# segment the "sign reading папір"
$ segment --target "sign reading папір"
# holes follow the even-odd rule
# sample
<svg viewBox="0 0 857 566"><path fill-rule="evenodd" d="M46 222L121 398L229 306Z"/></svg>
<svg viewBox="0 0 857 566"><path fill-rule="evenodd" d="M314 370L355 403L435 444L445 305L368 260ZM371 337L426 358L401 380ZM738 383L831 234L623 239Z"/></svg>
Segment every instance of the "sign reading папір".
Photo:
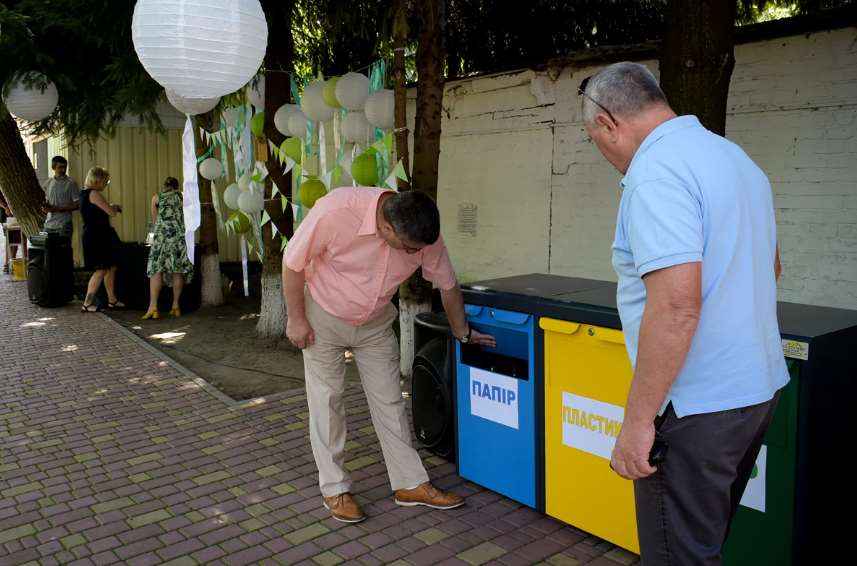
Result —
<svg viewBox="0 0 857 566"><path fill-rule="evenodd" d="M566 392L562 392L562 443L568 446L600 457L609 460L624 419L624 408L620 406L611 404Z"/></svg>
<svg viewBox="0 0 857 566"><path fill-rule="evenodd" d="M518 380L510 377L476 368L469 368L470 380L469 386L471 414L517 430L519 426L518 411Z"/></svg>

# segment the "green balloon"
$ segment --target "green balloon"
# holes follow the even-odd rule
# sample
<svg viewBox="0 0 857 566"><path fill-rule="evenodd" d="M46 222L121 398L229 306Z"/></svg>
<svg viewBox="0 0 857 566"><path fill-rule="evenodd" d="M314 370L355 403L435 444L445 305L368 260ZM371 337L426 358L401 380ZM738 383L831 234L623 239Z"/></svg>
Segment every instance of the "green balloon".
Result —
<svg viewBox="0 0 857 566"><path fill-rule="evenodd" d="M295 137L288 138L281 144L280 151L289 157L298 164L301 163L303 140Z"/></svg>
<svg viewBox="0 0 857 566"><path fill-rule="evenodd" d="M353 178L359 185L366 186L375 186L378 181L377 164L375 154L366 152L360 155L353 160L351 173Z"/></svg>
<svg viewBox="0 0 857 566"><path fill-rule="evenodd" d="M234 224L235 232L241 234L245 233L249 231L251 226L250 222L247 216L244 213L240 212L236 214L235 219L238 221Z"/></svg>
<svg viewBox="0 0 857 566"><path fill-rule="evenodd" d="M339 77L333 77L325 81L322 92L322 98L327 105L336 108L341 108L341 105L337 99L335 93L336 87Z"/></svg>
<svg viewBox="0 0 857 566"><path fill-rule="evenodd" d="M327 191L325 185L319 179L308 179L302 183L299 189L299 200L302 205L307 208L312 208L318 199L326 195Z"/></svg>
<svg viewBox="0 0 857 566"><path fill-rule="evenodd" d="M251 121L251 131L255 136L260 137L264 137L264 112L259 112L254 115Z"/></svg>

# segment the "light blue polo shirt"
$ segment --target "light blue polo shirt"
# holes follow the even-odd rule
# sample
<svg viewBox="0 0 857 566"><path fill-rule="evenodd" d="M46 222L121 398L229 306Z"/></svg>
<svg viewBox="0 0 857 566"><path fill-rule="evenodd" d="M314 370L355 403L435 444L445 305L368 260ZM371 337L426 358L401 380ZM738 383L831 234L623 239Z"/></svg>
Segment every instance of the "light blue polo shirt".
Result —
<svg viewBox="0 0 857 566"><path fill-rule="evenodd" d="M691 262L702 262L702 306L700 319L685 362L669 392L662 410L671 401L678 417L750 406L770 400L789 380L783 354L776 313L776 284L773 266L776 248L776 229L771 188L767 177L737 145L705 129L695 116L679 116L660 125L648 135L636 153L624 178L613 250L613 264L618 277L617 301L631 363L636 362L640 326L647 295L642 277L655 270Z"/></svg>

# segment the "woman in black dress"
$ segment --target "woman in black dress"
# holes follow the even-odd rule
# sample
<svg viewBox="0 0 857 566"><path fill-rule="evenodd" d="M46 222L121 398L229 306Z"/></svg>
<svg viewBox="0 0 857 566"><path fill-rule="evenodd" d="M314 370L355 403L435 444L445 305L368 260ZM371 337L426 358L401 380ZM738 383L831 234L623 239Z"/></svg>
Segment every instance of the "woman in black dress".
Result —
<svg viewBox="0 0 857 566"><path fill-rule="evenodd" d="M85 187L80 196L80 210L83 223L83 232L82 239L85 267L94 271L88 283L87 291L81 311L86 312L96 312L98 308L95 303L97 293L103 281L108 295L108 308L121 308L125 306L117 297L115 291L115 276L117 268L120 242L118 235L110 224L110 218L122 212L121 206L114 204L108 204L102 194L110 183L109 171L100 167L94 167L88 171L85 182Z"/></svg>

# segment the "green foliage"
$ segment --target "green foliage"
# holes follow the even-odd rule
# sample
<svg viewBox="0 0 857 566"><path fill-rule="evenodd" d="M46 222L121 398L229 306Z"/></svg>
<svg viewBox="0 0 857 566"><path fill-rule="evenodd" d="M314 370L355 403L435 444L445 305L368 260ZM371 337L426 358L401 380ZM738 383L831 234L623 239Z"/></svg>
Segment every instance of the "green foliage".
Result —
<svg viewBox="0 0 857 566"><path fill-rule="evenodd" d="M0 80L5 84L9 77L21 71L35 70L48 76L56 85L60 96L57 111L50 117L35 125L34 133L58 132L63 130L71 143L111 133L118 121L130 115L139 117L141 124L156 128L161 125L154 107L162 93L161 87L145 72L133 49L130 24L134 7L134 1L99 2L92 0L19 0L5 2L0 14L3 29L0 35Z"/></svg>

